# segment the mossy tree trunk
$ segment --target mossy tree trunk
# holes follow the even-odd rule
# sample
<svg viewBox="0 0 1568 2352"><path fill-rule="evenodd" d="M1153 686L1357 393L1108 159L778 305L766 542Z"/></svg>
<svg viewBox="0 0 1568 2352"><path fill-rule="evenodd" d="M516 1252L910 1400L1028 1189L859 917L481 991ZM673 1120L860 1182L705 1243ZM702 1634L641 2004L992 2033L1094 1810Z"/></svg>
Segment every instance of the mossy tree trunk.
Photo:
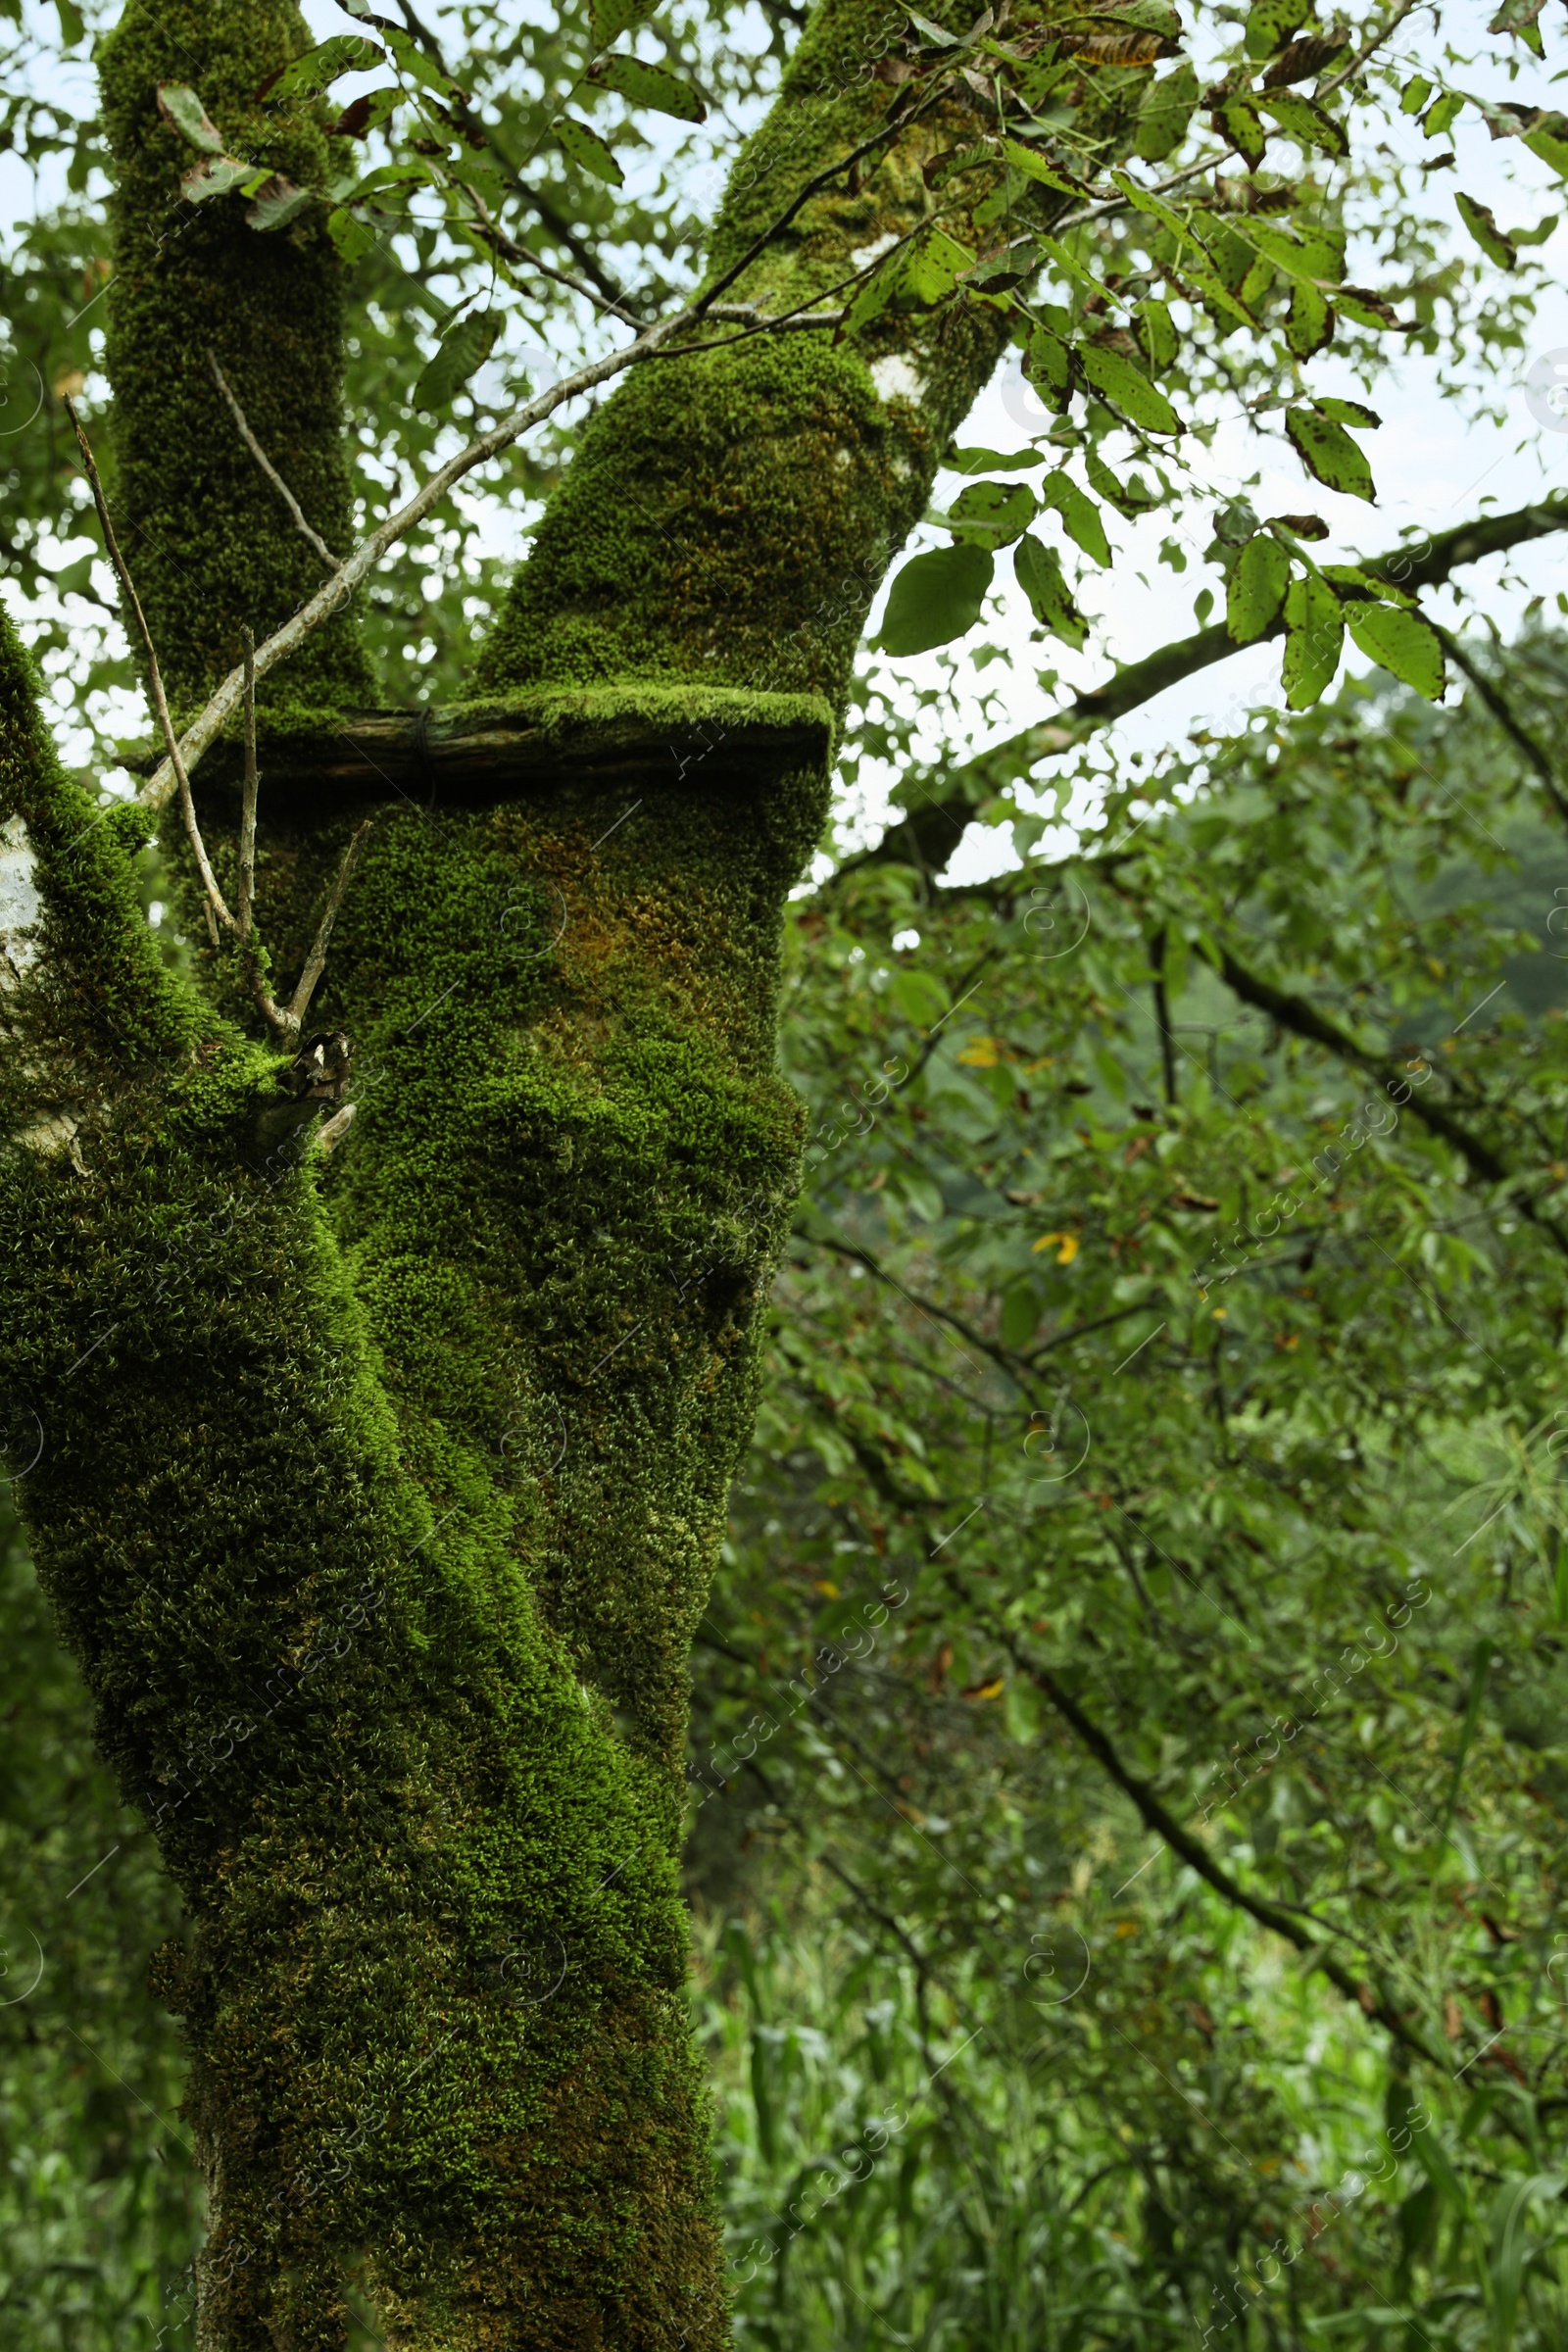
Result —
<svg viewBox="0 0 1568 2352"><path fill-rule="evenodd" d="M43 1577L95 1699L102 1747L152 1820L189 1919L156 1975L189 2034L191 2117L211 2193L197 2329L209 2352L342 2347L353 2287L392 2345L709 2351L728 2334L677 1886L687 1657L753 1412L760 1310L798 1184L800 1106L773 1071L781 906L825 819L828 736L874 586L926 502L937 457L1000 352L996 312L886 317L860 343L797 332L637 368L592 422L480 666L480 693L530 719L541 758L492 789L431 803L382 791L317 1009L354 1041L356 1123L330 1158L290 1118L229 950L198 949L191 982L162 961L131 885L140 814L103 817L55 765L15 642L0 648L0 933L6 1369L13 1418L35 1415L42 1450L20 1484ZM238 440L209 370L212 347L318 527L347 545L335 262L317 229L257 236L233 199L179 205L184 151L157 114L158 82L192 82L232 145L308 183L323 167L312 132L281 148L253 91L308 36L282 0L182 0L127 15L103 62L120 179L112 347L120 527L174 693L187 707L320 576ZM868 134L890 99L869 70L901 21L883 0L828 0L805 38L776 110L741 160L714 240L715 267L741 255L807 177ZM928 208L919 162L963 127L938 121L892 162L811 203L735 290L766 306L808 297ZM261 917L277 970L294 971L366 793L296 773L262 796ZM350 613L271 681L263 761L371 696ZM197 793L214 852L234 837L234 800L217 760Z"/></svg>

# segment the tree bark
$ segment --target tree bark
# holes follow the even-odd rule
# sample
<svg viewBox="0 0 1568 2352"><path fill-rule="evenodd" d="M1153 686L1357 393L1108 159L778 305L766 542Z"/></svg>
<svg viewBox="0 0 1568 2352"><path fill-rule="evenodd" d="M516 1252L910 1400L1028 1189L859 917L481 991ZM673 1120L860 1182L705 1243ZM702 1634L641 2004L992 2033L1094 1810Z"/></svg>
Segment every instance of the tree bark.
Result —
<svg viewBox="0 0 1568 2352"><path fill-rule="evenodd" d="M316 1017L353 1041L353 1129L330 1154L255 1020L234 947L193 947L189 978L162 960L131 886L138 812L102 815L55 763L15 640L0 645L0 1013L11 1049L2 1090L7 1384L42 1449L19 1487L46 1587L94 1697L101 1746L155 1826L189 1920L155 1979L187 2027L189 2101L211 2201L197 2315L203 2352L339 2352L352 2289L401 2350L712 2352L728 2334L678 1884L688 1654L754 1410L761 1307L798 1187L801 1106L773 1070L782 905L826 817L829 743L868 603L1009 327L975 304L885 316L861 340L758 335L636 368L591 423L480 666L488 716L437 720L385 764L363 751L368 686L351 613L280 674L264 720L259 918L277 974L297 972L346 841L368 809L375 829L336 929ZM336 265L323 234L251 230L236 198L180 206L185 150L157 113L160 80L195 86L231 146L309 185L322 171L318 133L276 134L253 92L307 36L289 6L186 1L114 34L103 72L120 176L113 361L121 528L168 675L188 704L319 577L213 382L208 342L310 518L333 545L347 544ZM891 99L871 69L905 22L884 0L827 0L736 173L714 236L714 270L741 257L808 178L874 131ZM812 202L732 291L775 310L825 292L930 208L919 165L964 126L941 117ZM197 796L224 893L236 883L232 781L215 762ZM527 738L466 772L441 755L465 730ZM360 732L352 773L323 749Z"/></svg>

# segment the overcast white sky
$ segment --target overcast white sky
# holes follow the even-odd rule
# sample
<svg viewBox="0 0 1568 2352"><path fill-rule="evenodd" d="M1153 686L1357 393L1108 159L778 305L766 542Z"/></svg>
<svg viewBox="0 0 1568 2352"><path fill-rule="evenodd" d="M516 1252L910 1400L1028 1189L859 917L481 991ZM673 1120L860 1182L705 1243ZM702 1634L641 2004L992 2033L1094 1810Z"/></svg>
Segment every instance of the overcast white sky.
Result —
<svg viewBox="0 0 1568 2352"><path fill-rule="evenodd" d="M1407 525L1438 531L1486 507L1507 509L1563 484L1568 464L1568 429L1544 428L1526 405L1525 378L1531 365L1560 351L1568 374L1568 191L1517 139L1494 143L1479 120L1462 118L1450 137L1459 169L1434 175L1435 210L1450 214L1456 187L1493 206L1502 226L1525 225L1561 207L1565 216L1543 254L1549 280L1527 350L1491 394L1507 408L1503 424L1475 419L1438 391L1435 367L1418 357L1387 374L1372 395L1384 426L1362 437L1381 492L1376 510L1308 482L1296 461L1238 417L1221 425L1210 452L1187 445L1195 469L1221 495L1247 489L1261 514L1308 509L1323 514L1335 536L1322 553L1332 560L1390 546ZM1120 554L1113 571L1087 577L1082 601L1103 627L1098 649L1081 659L1056 643L1030 645L1030 618L1002 563L1002 617L981 633L1005 644L1013 660L977 677L965 660L949 736L982 742L1045 716L1054 699L1036 683L1039 666L1054 666L1069 689L1194 628L1193 598L1205 579L1200 554L1210 533L1202 522L1189 524L1190 569L1178 576L1156 560L1168 519L1133 524L1108 516ZM1172 743L1197 725L1221 725L1275 689L1278 649L1253 648L1160 696L1104 739L1120 755ZM1467 571L1462 584L1508 630L1532 596L1568 587L1562 541L1552 538ZM1492 95L1549 98L1548 80L1564 67L1562 45L1511 85L1484 29L1492 0L1453 0L1444 9L1444 38L1485 60L1458 79ZM727 148L747 124L714 121L699 135L654 118L658 145L636 169L651 178L671 172L710 209ZM1047 422L1019 374L1015 356L978 403L963 438L1001 449L1017 447ZM0 157L0 212L17 218L56 194L47 184L37 190L13 155ZM1430 12L1420 12L1404 29L1402 54L1413 67L1435 64L1438 52ZM887 687L935 681L941 673L933 657L881 665ZM473 520L497 544L514 545L517 518L476 499ZM307 19L320 37L353 24L334 0L304 0ZM1313 389L1358 391L1328 353L1311 366ZM1005 716L987 728L977 709L981 689L1002 692ZM1432 153L1413 121L1396 125L1396 139L1410 154ZM81 103L90 68L66 68ZM1477 259L1455 218L1453 250Z"/></svg>

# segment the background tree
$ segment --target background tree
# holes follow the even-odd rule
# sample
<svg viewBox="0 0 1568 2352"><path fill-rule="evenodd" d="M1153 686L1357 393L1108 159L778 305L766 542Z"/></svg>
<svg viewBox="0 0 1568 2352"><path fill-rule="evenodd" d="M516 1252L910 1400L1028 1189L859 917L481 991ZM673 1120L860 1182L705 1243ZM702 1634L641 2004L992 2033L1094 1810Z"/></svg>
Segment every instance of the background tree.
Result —
<svg viewBox="0 0 1568 2352"><path fill-rule="evenodd" d="M683 1663L756 1396L758 1307L789 1213L799 1128L772 1071L779 910L825 815L825 752L881 566L921 513L939 458L1008 336L1065 418L1042 450L965 453L951 545L896 584L884 644L939 643L977 614L1001 546L1043 626L1082 635L1048 514L1092 555L1104 544L1101 501L1181 506L1187 485L1130 477L1120 432L1162 447L1191 403L1243 367L1267 405L1334 325L1370 339L1397 315L1344 285L1353 174L1329 186L1187 177L1196 79L1162 12L915 32L906 49L858 11L827 11L792 59L778 110L742 162L712 245L707 311L676 306L595 365L627 384L599 413L478 663L483 700L431 718L366 712L365 638L250 444L259 444L328 551L346 541L350 488L335 417L340 297L329 243L374 270L377 203L417 175L488 270L529 268L499 207L517 178L469 86L428 38L377 24L414 122L311 96L362 38L289 66L304 36L282 16L126 19L104 45L106 117L117 149L116 522L185 735L145 788L145 808L205 752L186 830L211 850L213 884L168 845L175 951L141 916L138 809L97 811L56 767L14 655L9 709L14 1465L62 1627L81 1659L115 1768L141 1798L184 1902L189 1932L165 1945L161 1988L181 2009L209 2201L201 2341L717 2341L723 2327L672 1867L682 1829ZM977 2264L913 2261L921 2140L864 2125L865 2177L899 2184L880 2239L857 2232L873 2314L952 2327L1155 2330L1201 2318L1209 2282L1248 2327L1274 2324L1214 2258L1282 2243L1286 2222L1196 2144L1178 2107L1115 2123L1082 1992L1156 2041L1161 2081L1205 2061L1163 2046L1167 1977L1152 1987L1107 1961L1126 1917L1071 1916L1094 1883L1031 1848L1023 1825L1047 1819L1056 1854L1112 1852L1123 1803L1179 1860L1178 1906L1284 1940L1396 2050L1390 2126L1412 2138L1410 2069L1441 2057L1399 1934L1369 1959L1354 1909L1326 1923L1312 1871L1352 1895L1319 1816L1308 1834L1219 1858L1182 1827L1182 1774L1259 1703L1225 1644L1272 1600L1236 1591L1228 1543L1277 1561L1315 1636L1343 1589L1344 1545L1318 1535L1331 1498L1399 1627L1427 1605L1389 1509L1362 1525L1359 1488L1313 1462L1435 1452L1445 1406L1474 1439L1468 1354L1413 1403L1334 1365L1363 1319L1394 1353L1415 1337L1367 1294L1363 1252L1254 1398L1209 1297L1295 1220L1335 1210L1339 1168L1291 1196L1240 1263L1183 1245L1239 1181L1235 1119L1264 1080L1216 1046L1186 1080L1180 1034L1204 987L1227 990L1379 1090L1350 1150L1416 1123L1436 1183L1489 1186L1497 1248L1553 1231L1531 1156L1552 1141L1548 1052L1517 1140L1484 1085L1439 1077L1396 978L1357 1019L1313 1006L1316 965L1390 920L1385 821L1346 805L1328 718L1291 754L1295 797L1263 823L1245 746L1121 792L1146 814L1200 800L1076 884L1087 920L1065 991L1038 943L1065 938L1071 888L933 901L927 878L975 808L1028 841L1030 796L995 801L1140 692L1284 622L1297 703L1331 683L1348 627L1356 644L1434 696L1445 647L1408 589L1556 524L1554 510L1470 527L1378 564L1318 569L1313 517L1224 524L1228 619L956 778L910 787L916 814L801 917L826 1014L797 995L791 1037L885 1035L886 1007L925 1030L852 1123L878 1135L867 1183L833 1158L787 1297L812 1348L784 1353L759 1540L832 1541L883 1562L789 1686L807 1759L846 1757L932 1840L918 1775L957 1769L948 1718L1003 1701L1019 1768L983 1743L964 1772L969 1867L945 1861L929 1899L903 1855L896 1893L824 1847L821 1870L878 1927L909 1989L860 2011L873 2081L914 2058L947 2138L928 2152L989 2183ZM1265 124L1331 154L1346 142L1332 100L1373 101L1386 19L1353 42L1256 12L1196 135L1260 162ZM1454 2304L1431 2227L1436 2196L1495 2338L1537 2292L1528 2215L1557 2193L1538 2163L1498 2185L1489 2241L1473 2190L1433 2153L1383 2310ZM1006 2150L1039 2159L1041 2117L969 2100L948 2080L972 2010L1008 2067L1039 2055L1034 1988L1084 2036L1075 2109L1099 2117L1053 2147L1051 2224ZM747 1666L740 1739L710 1764L697 1833L743 1760L772 1832L800 1817L795 1775L755 1763L787 1719L757 1706L799 1586L739 1565L714 1653ZM751 2233L738 2258L743 2316L854 2328L843 2267L800 2280L799 2218ZM966 973L996 968L983 1031L948 1028L965 998L886 959L889 909L937 921ZM1461 1766L1481 1736L1494 1619L1449 1612L1418 1703L1441 1717L1462 1652ZM313 1054L277 1000L368 811L372 830L337 915ZM1551 1381L1522 1356L1486 1396L1502 1479L1539 1460ZM1352 402L1284 402L1287 430L1331 486L1363 487ZM448 403L497 345L476 287L413 388L416 406ZM1018 1079L1097 1048L1104 1109L1042 1131ZM247 925L241 633L258 651L263 848ZM1074 1834L1075 1780L1035 1779L1043 1723L1055 1719L1115 1794ZM1216 2076L1261 2179L1293 2130L1291 2103ZM800 2043L763 2016L750 2088L763 2163ZM836 1705L836 1641L895 1652L875 1727ZM1090 1393L1080 1330L1157 1350L1114 1401ZM597 83L689 118L700 105L622 45ZM1156 1105L1097 989L1149 992ZM1477 693L1550 801L1551 760L1473 656ZM539 218L615 312L629 308L590 239L548 198ZM409 143L366 176L329 179L324 127ZM1464 750L1409 855L1418 879L1449 858ZM1521 1942L1549 2017L1548 1914L1487 1930L1515 1972ZM984 1366L980 1391L921 1355L934 1311ZM1388 808L1404 811L1420 722L1392 716ZM1269 902L1270 877L1322 876L1318 928ZM560 384L469 446L478 464L566 397ZM1004 1564L947 1527L973 1506L1012 1531ZM1528 2119L1498 2098L1458 2117L1530 2149ZM1480 1254L1469 1235L1420 1254L1429 1276L1459 1283ZM1055 1284L1094 1262L1105 1296L1057 1322ZM608 185L617 166L571 116L561 148ZM1416 281L1412 332L1434 340L1443 277ZM841 1269L906 1302L869 1326ZM1183 1469L1157 1511L1145 1491L1164 1438ZM1561 152L1555 117L1511 114L1548 163ZM952 1908L951 1871L990 1906L984 1935ZM1485 280L1471 322L1494 337L1509 312ZM1323 1706L1263 1684L1274 1726ZM863 713L859 742L903 751L900 726ZM1214 2042L1200 1971L1180 1998ZM1419 254L1419 221L1393 222L1396 249Z"/></svg>

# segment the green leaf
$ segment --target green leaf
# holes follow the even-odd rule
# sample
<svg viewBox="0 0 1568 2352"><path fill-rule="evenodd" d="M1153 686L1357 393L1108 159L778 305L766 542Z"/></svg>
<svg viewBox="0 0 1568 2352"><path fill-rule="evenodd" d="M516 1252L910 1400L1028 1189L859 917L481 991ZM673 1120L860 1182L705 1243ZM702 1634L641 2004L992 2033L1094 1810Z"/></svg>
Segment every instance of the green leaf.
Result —
<svg viewBox="0 0 1568 2352"><path fill-rule="evenodd" d="M1442 698L1446 681L1444 650L1436 631L1419 614L1381 603L1348 605L1342 609L1352 639L1378 664L1433 702Z"/></svg>
<svg viewBox="0 0 1568 2352"><path fill-rule="evenodd" d="M1060 193L1076 198L1083 194L1082 185L1075 182L1030 148L1011 138L1003 140L1003 153L1007 163L1027 176ZM976 154L984 154L985 150L975 150Z"/></svg>
<svg viewBox="0 0 1568 2352"><path fill-rule="evenodd" d="M1419 114L1427 102L1435 85L1429 78L1417 74L1405 84L1401 95L1400 110L1403 115L1408 116Z"/></svg>
<svg viewBox="0 0 1568 2352"><path fill-rule="evenodd" d="M1309 575L1292 579L1285 601L1286 642L1281 673L1289 710L1301 710L1315 704L1332 683L1337 672L1343 645L1344 619L1339 600L1322 580Z"/></svg>
<svg viewBox="0 0 1568 2352"><path fill-rule="evenodd" d="M279 174L270 174L256 192L254 201L248 206L245 217L248 225L260 231L275 231L288 225L318 199L314 189L299 187Z"/></svg>
<svg viewBox="0 0 1568 2352"><path fill-rule="evenodd" d="M1378 429L1384 421L1379 415L1364 404L1333 396L1315 397L1312 404L1319 415L1343 424L1360 429Z"/></svg>
<svg viewBox="0 0 1568 2352"><path fill-rule="evenodd" d="M1112 471L1097 448L1092 445L1084 449L1084 465L1092 489L1119 513L1130 517L1161 504L1165 494L1151 492L1137 473L1120 475Z"/></svg>
<svg viewBox="0 0 1568 2352"><path fill-rule="evenodd" d="M694 123L705 122L708 109L691 85L663 68L624 55L615 55L596 61L587 74L588 81L619 94L631 104Z"/></svg>
<svg viewBox="0 0 1568 2352"><path fill-rule="evenodd" d="M1079 363L1089 383L1140 429L1158 434L1180 435L1185 428L1168 400L1124 354L1097 345L1081 345L1078 352Z"/></svg>
<svg viewBox="0 0 1568 2352"><path fill-rule="evenodd" d="M1224 99L1212 110L1211 121L1215 131L1244 158L1250 169L1255 171L1263 160L1267 135L1262 121L1254 105L1240 95Z"/></svg>
<svg viewBox="0 0 1568 2352"><path fill-rule="evenodd" d="M451 96L454 86L449 77L416 40L383 19L376 18L399 71L414 82L445 98Z"/></svg>
<svg viewBox="0 0 1568 2352"><path fill-rule="evenodd" d="M1295 408L1286 412L1287 434L1312 475L1328 487L1375 504L1375 486L1368 461L1341 424L1308 409Z"/></svg>
<svg viewBox="0 0 1568 2352"><path fill-rule="evenodd" d="M1039 327L1032 332L1023 364L1023 373L1039 392L1045 402L1059 413L1064 413L1070 404L1075 372L1073 352L1069 346L1047 328Z"/></svg>
<svg viewBox="0 0 1568 2352"><path fill-rule="evenodd" d="M1544 55L1538 22L1545 0L1503 0L1503 4L1489 24L1488 31L1510 33L1524 41L1539 59Z"/></svg>
<svg viewBox="0 0 1568 2352"><path fill-rule="evenodd" d="M60 25L63 43L68 48L74 47L85 37L85 21L74 0L55 0L56 11Z"/></svg>
<svg viewBox="0 0 1568 2352"><path fill-rule="evenodd" d="M1279 90L1258 96L1256 103L1303 151L1314 148L1335 158L1346 158L1350 148L1345 126L1315 101L1293 91Z"/></svg>
<svg viewBox="0 0 1568 2352"><path fill-rule="evenodd" d="M207 154L220 155L222 151L222 137L208 118L197 93L186 84L166 83L158 85L156 95L159 112L166 123L190 145Z"/></svg>
<svg viewBox="0 0 1568 2352"><path fill-rule="evenodd" d="M1136 333L1151 368L1161 371L1174 364L1180 353L1181 338L1167 303L1152 298L1139 303L1134 312Z"/></svg>
<svg viewBox="0 0 1568 2352"><path fill-rule="evenodd" d="M1230 636L1238 645L1253 642L1269 628L1281 610L1290 581L1290 559L1284 547L1269 533L1259 533L1247 541L1230 575L1227 597L1226 623Z"/></svg>
<svg viewBox="0 0 1568 2352"><path fill-rule="evenodd" d="M882 630L875 642L879 649L894 658L906 658L964 636L976 623L993 576L995 560L990 548L960 540L950 547L918 555L905 564L893 581Z"/></svg>
<svg viewBox="0 0 1568 2352"><path fill-rule="evenodd" d="M1017 538L1035 517L1036 504L1033 492L1027 485L980 480L963 489L950 512L950 525L962 528L962 534L990 547L1001 547Z"/></svg>
<svg viewBox="0 0 1568 2352"><path fill-rule="evenodd" d="M1325 578L1337 588L1358 588L1375 599L1414 609L1415 599L1383 576L1352 564L1327 564L1320 567Z"/></svg>
<svg viewBox="0 0 1568 2352"><path fill-rule="evenodd" d="M1258 322L1212 270L1184 261L1181 270L1182 288L1201 303L1225 334L1240 326L1256 332Z"/></svg>
<svg viewBox="0 0 1568 2352"><path fill-rule="evenodd" d="M1072 648L1081 651L1087 635L1087 624L1074 605L1056 553L1033 536L1026 536L1019 542L1014 559L1015 575L1028 600L1037 621Z"/></svg>
<svg viewBox="0 0 1568 2352"><path fill-rule="evenodd" d="M201 161L182 175L180 184L181 194L186 201L193 204L201 203L238 188L249 194L264 184L268 175L254 166L228 157Z"/></svg>
<svg viewBox="0 0 1568 2352"><path fill-rule="evenodd" d="M928 18L906 5L905 13L916 29L928 43L941 47L950 48L963 45L964 37L952 33Z"/></svg>
<svg viewBox="0 0 1568 2352"><path fill-rule="evenodd" d="M906 312L932 308L949 294L962 272L971 267L975 256L942 231L931 228L886 259L861 287L835 331L835 342L857 333L888 310Z"/></svg>
<svg viewBox="0 0 1568 2352"><path fill-rule="evenodd" d="M1185 138L1200 96L1199 78L1191 62L1183 61L1169 74L1151 82L1139 111L1135 151L1143 162L1160 162L1173 153Z"/></svg>
<svg viewBox="0 0 1568 2352"><path fill-rule="evenodd" d="M1197 243L1195 231L1161 198L1143 188L1126 172L1118 169L1110 173L1113 183L1135 210L1157 220L1177 241L1178 245Z"/></svg>
<svg viewBox="0 0 1568 2352"><path fill-rule="evenodd" d="M1464 93L1450 92L1440 97L1423 120L1423 132L1429 139L1446 134L1465 104Z"/></svg>
<svg viewBox="0 0 1568 2352"><path fill-rule="evenodd" d="M1497 267L1512 270L1517 265L1517 252L1511 239L1498 229L1492 211L1463 192L1455 194L1455 204L1461 220L1476 244Z"/></svg>
<svg viewBox="0 0 1568 2352"><path fill-rule="evenodd" d="M660 0L590 0L590 24L596 50L606 49L625 31L643 23L656 12Z"/></svg>
<svg viewBox="0 0 1568 2352"><path fill-rule="evenodd" d="M1044 451L1030 450L1006 455L979 447L955 447L950 449L942 464L967 475L1024 470L1039 466L1047 462Z"/></svg>
<svg viewBox="0 0 1568 2352"><path fill-rule="evenodd" d="M1057 471L1040 485L1037 494L1042 513L1054 510L1059 514L1068 535L1090 559L1102 567L1110 565L1111 554L1099 506L1065 471Z"/></svg>
<svg viewBox="0 0 1568 2352"><path fill-rule="evenodd" d="M1293 286L1285 332L1287 347L1298 359L1310 358L1332 341L1335 329L1335 311L1317 284L1298 279Z"/></svg>
<svg viewBox="0 0 1568 2352"><path fill-rule="evenodd" d="M459 392L488 360L502 325L500 315L492 311L464 318L448 330L435 353L423 368L413 390L415 408L437 414L449 408Z"/></svg>
<svg viewBox="0 0 1568 2352"><path fill-rule="evenodd" d="M338 207L328 217L328 231L337 250L346 264L352 265L363 257L375 243L374 231L364 220L345 208Z"/></svg>
<svg viewBox="0 0 1568 2352"><path fill-rule="evenodd" d="M1547 165L1560 177L1568 179L1568 120L1560 114L1553 114L1535 125L1523 138L1523 144Z"/></svg>
<svg viewBox="0 0 1568 2352"><path fill-rule="evenodd" d="M1269 58L1284 46L1311 12L1311 0L1253 0L1245 26L1245 48L1248 59L1258 61Z"/></svg>
<svg viewBox="0 0 1568 2352"><path fill-rule="evenodd" d="M563 117L553 126L554 135L570 161L597 178L612 185L622 185L624 176L622 170L607 142L589 127L573 119Z"/></svg>
<svg viewBox="0 0 1568 2352"><path fill-rule="evenodd" d="M365 35L336 35L317 45L286 65L279 74L263 85L262 94L271 101L323 93L335 79L349 73L369 71L387 65L387 53L380 43Z"/></svg>

